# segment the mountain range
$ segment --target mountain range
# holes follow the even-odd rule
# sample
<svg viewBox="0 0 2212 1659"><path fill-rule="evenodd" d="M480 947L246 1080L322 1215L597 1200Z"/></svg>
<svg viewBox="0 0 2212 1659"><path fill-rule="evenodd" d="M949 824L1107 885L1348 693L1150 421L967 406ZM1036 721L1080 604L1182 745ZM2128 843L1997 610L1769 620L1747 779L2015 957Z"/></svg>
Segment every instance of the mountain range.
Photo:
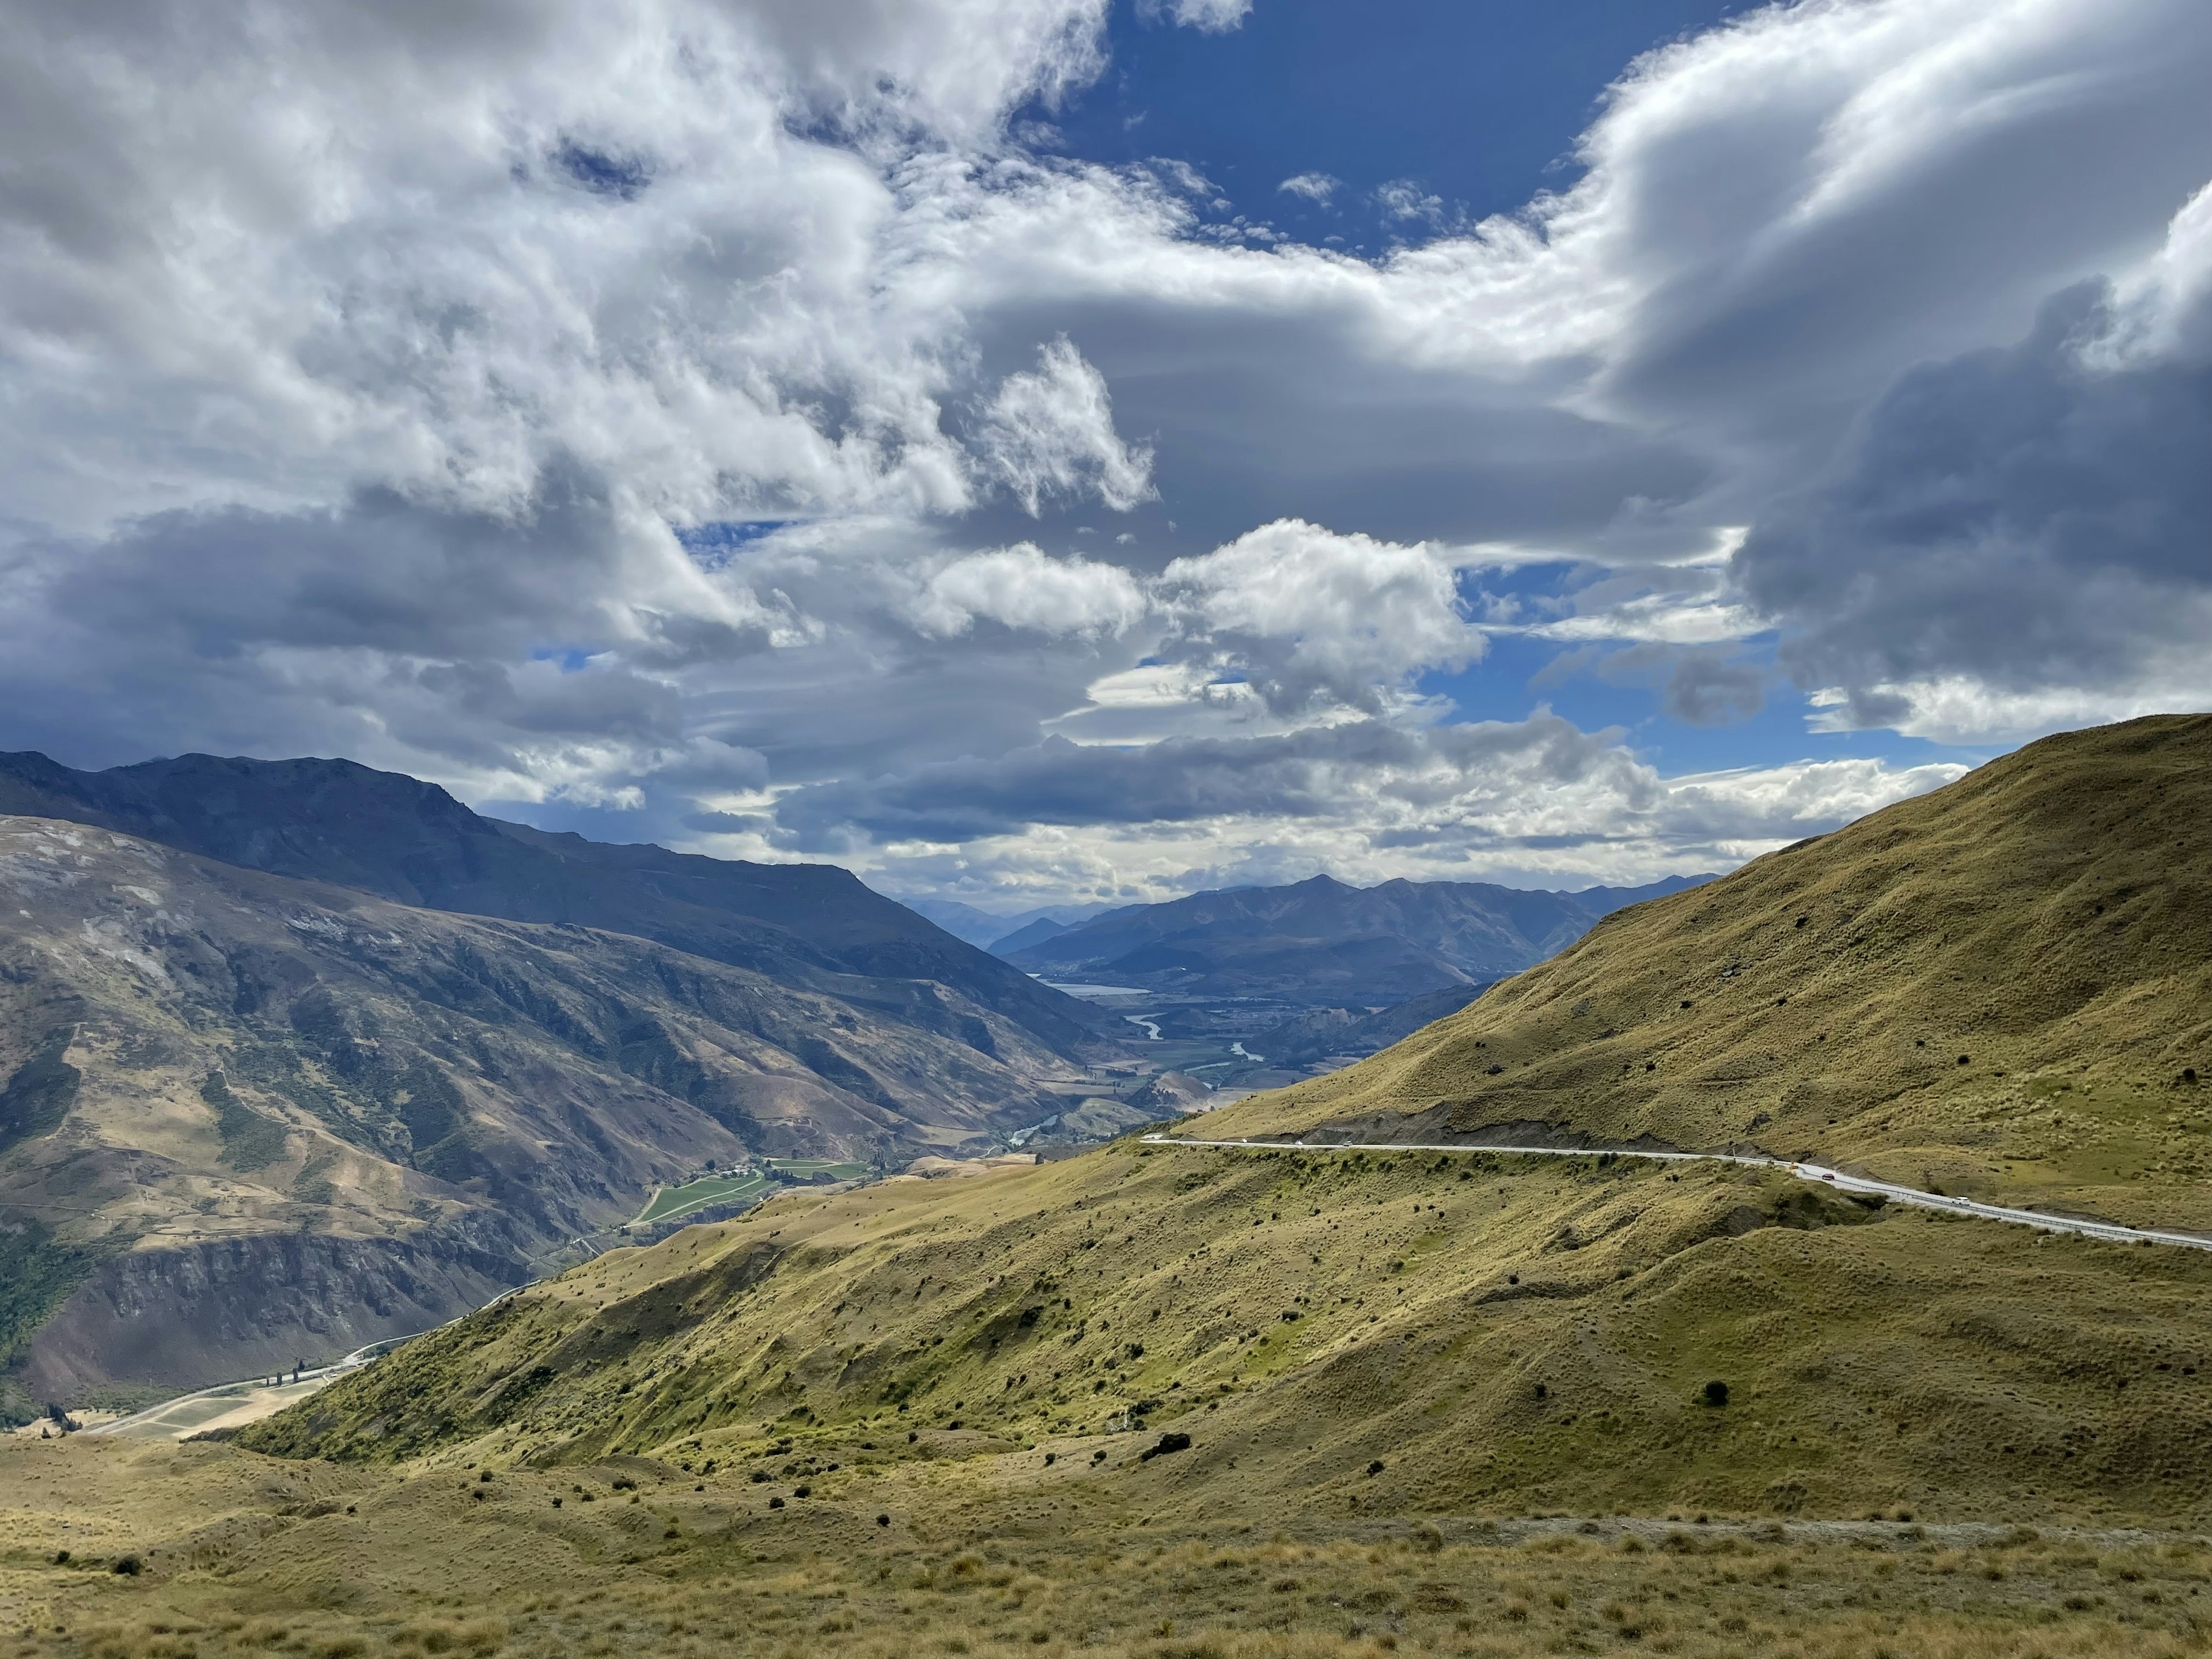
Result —
<svg viewBox="0 0 2212 1659"><path fill-rule="evenodd" d="M422 1328L532 1274L570 1240L629 1219L658 1186L769 1155L879 1163L981 1146L1059 1109L1050 1087L1093 1042L1090 1011L826 866L743 865L547 834L477 816L434 786L340 762L179 759L88 775L19 754L0 761L0 1354L27 1397L210 1382Z"/></svg>
<svg viewBox="0 0 2212 1659"><path fill-rule="evenodd" d="M1378 1571L1373 1607L1463 1607L1446 1551L1527 1516L1651 1516L1644 1534L1612 1539L1596 1518L1523 1543L1514 1560L1666 1553L1678 1601L1745 1548L1724 1529L1758 1528L1775 1583L1806 1568L1820 1519L1940 1581L1963 1551L2068 1528L2102 1549L2128 1525L2202 1532L2212 1441L2199 1432L2212 1366L2212 1252L2077 1237L1856 1195L1778 1166L1642 1160L1621 1152L1765 1150L1945 1194L2211 1236L2212 717L2188 715L2045 739L1936 792L1602 921L1564 952L1368 1061L1209 1113L1199 1142L1140 1139L968 1183L890 1182L830 1196L801 1193L524 1292L243 1431L242 1443L278 1456L395 1465L423 1492L461 1480L589 1480L594 1469L655 1470L700 1520L667 1522L665 1571L709 1572L676 1549L864 1548L871 1516L942 1545L1059 1537L1067 1555L1127 1528L1194 1540L1178 1561L1220 1569L1223 1538L1352 1516ZM1223 1616L1304 1585L1311 1547L1280 1532ZM1606 1608L1576 1642L1625 1645L1671 1617L1658 1600ZM1740 1616L1696 1653L1783 1649ZM1971 1594L2028 1567L1990 1559ZM1904 1576L1863 1605L1895 1609Z"/></svg>
<svg viewBox="0 0 2212 1659"><path fill-rule="evenodd" d="M1090 980L1200 998L1259 998L1372 1010L1453 987L1478 987L1520 971L1575 941L1609 912L1712 879L1710 876L1672 877L1639 888L1594 888L1574 893L1513 889L1486 884L1395 880L1361 889L1322 875L1294 884L1210 890L1171 902L1119 908L1040 936L1035 929L1001 939L991 948L1018 966L1048 980Z"/></svg>
<svg viewBox="0 0 2212 1659"><path fill-rule="evenodd" d="M981 909L962 902L924 896L908 896L898 901L969 944L1004 955L1001 946L1010 949L1045 938L1104 912L1124 908L1107 901L1036 907L1003 915Z"/></svg>

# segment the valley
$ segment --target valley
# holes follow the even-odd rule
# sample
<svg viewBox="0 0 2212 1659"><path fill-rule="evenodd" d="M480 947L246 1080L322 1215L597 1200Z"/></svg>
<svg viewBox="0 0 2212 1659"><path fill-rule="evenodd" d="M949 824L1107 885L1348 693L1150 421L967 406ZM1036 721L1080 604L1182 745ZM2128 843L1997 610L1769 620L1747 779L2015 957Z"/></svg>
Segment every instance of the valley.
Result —
<svg viewBox="0 0 2212 1659"><path fill-rule="evenodd" d="M1701 884L1711 877L1673 878L1638 889L1595 888L1571 894L1508 889L1477 884L1395 882L1360 890L1322 877L1286 887L1223 890L1160 904L1121 907L1060 922L1042 918L988 945L994 953L1143 1033L1145 1062L1196 1079L1221 1092L1218 1103L1348 1066L1464 1006L1492 985L1553 953L1614 910Z"/></svg>
<svg viewBox="0 0 2212 1659"><path fill-rule="evenodd" d="M425 1329L592 1250L702 1171L758 1174L763 1187L692 1192L652 1222L743 1202L775 1180L880 1171L926 1154L986 1151L1052 1112L1057 1084L1127 1048L1084 1008L822 866L744 866L546 836L480 818L429 786L339 763L184 761L86 775L23 756L0 757L0 802L50 812L0 817L0 1416L19 1422L47 1400L125 1407Z"/></svg>

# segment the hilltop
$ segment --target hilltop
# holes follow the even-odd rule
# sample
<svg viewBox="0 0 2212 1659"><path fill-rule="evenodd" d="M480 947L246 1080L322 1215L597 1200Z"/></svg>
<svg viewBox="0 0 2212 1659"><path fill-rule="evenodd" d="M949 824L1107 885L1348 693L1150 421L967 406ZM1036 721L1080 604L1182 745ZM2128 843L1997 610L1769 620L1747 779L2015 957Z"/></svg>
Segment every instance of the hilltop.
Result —
<svg viewBox="0 0 2212 1659"><path fill-rule="evenodd" d="M1127 1142L1071 1160L957 1182L897 1182L830 1197L785 1194L740 1220L693 1229L650 1249L617 1252L427 1339L239 1436L240 1444L290 1456L551 1469L635 1456L746 1474L776 1442L804 1443L823 1462L860 1440L930 1455L1004 1458L995 1480L1043 1498L1070 1474L1018 1451L1107 1449L1117 1462L1170 1432L1191 1436L1188 1453L1116 1474L1115 1495L1164 1523L1227 1516L1587 1512L1856 1515L1901 1506L1942 1519L2128 1515L2202 1525L2212 1444L2181 1429L2212 1390L2212 1255L2147 1251L1854 1205L1774 1175L1591 1160L1183 1151ZM1729 1386L1725 1409L1701 1392L1715 1378Z"/></svg>
<svg viewBox="0 0 2212 1659"><path fill-rule="evenodd" d="M1835 833L1761 858L1723 879L1613 915L1562 953L1365 1063L1290 1089L1249 1097L1209 1121L1209 1134L1437 1140L1534 1137L1534 1143L1759 1149L1858 1167L1901 1182L2148 1223L2212 1227L2212 715L2155 717L2043 739L1932 793L1882 810Z"/></svg>

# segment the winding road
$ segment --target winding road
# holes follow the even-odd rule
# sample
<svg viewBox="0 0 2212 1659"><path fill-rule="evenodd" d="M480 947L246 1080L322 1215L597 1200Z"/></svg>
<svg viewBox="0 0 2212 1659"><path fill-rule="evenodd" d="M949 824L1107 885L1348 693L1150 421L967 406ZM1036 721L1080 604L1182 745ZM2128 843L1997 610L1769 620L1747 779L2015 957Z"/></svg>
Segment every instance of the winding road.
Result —
<svg viewBox="0 0 2212 1659"><path fill-rule="evenodd" d="M1845 1193L1880 1196L1887 1200L1956 1215L2030 1226L2050 1232L2069 1233L2111 1243L2163 1244L2212 1250L2212 1237L2144 1229L1992 1205L1875 1180L1814 1164L1758 1155L1607 1148L1551 1148L1498 1145L1281 1141L1247 1139L1200 1140L1162 1134L1142 1136L1145 1144L1182 1147L1332 1153L1357 1151L1389 1153L1422 1152L1587 1158L1601 1156L1681 1163L1711 1161L1784 1171L1802 1180Z"/></svg>

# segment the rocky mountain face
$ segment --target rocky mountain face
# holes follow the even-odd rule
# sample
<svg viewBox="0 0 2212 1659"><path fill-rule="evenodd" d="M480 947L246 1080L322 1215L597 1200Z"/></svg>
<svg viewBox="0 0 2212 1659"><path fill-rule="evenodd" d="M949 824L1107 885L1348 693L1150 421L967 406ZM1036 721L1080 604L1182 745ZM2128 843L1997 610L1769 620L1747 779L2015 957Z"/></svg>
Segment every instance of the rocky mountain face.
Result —
<svg viewBox="0 0 2212 1659"><path fill-rule="evenodd" d="M1515 890L1485 884L1394 881L1361 890L1322 875L1293 885L1212 891L1164 903L1125 908L1044 937L1017 935L995 947L1020 968L1054 980L1091 979L1200 997L1262 997L1320 1006L1383 1006L1454 986L1480 986L1518 972L1573 942L1610 911L1698 884L1711 878L1673 878L1641 889L1595 889L1578 894Z"/></svg>
<svg viewBox="0 0 2212 1659"><path fill-rule="evenodd" d="M841 872L776 872L486 828L440 793L415 787L388 839L331 810L286 814L245 793L274 826L257 832L249 811L165 811L163 829L270 866L322 863L356 879L348 887L219 860L82 822L0 816L0 1341L20 1393L78 1398L102 1382L170 1386L225 1379L422 1328L526 1277L575 1236L628 1219L656 1186L761 1154L867 1160L949 1150L1048 1114L1080 1024L1056 1012L1060 997L869 894ZM560 921L521 921L388 901L362 889L371 881L428 896L570 913ZM373 800L403 794L372 773Z"/></svg>

